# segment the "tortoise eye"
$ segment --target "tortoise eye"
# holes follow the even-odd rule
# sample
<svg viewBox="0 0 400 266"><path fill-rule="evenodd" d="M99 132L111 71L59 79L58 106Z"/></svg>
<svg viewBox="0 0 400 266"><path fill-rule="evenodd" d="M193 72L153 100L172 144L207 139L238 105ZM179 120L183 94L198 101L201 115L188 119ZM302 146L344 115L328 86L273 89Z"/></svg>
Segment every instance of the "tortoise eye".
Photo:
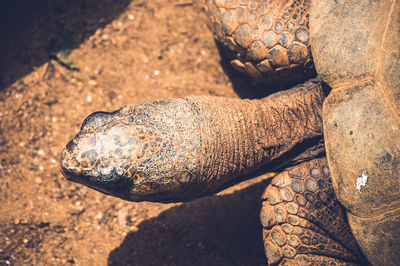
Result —
<svg viewBox="0 0 400 266"><path fill-rule="evenodd" d="M112 119L112 114L107 112L95 112L88 116L84 121L81 127L82 132L83 131L92 130L97 130L107 125Z"/></svg>

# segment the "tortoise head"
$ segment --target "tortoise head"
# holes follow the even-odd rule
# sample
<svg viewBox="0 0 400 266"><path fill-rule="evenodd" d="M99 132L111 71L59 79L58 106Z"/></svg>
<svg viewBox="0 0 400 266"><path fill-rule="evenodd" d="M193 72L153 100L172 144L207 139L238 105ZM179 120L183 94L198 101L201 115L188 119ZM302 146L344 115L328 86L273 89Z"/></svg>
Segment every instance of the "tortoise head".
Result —
<svg viewBox="0 0 400 266"><path fill-rule="evenodd" d="M174 140L158 132L152 117L136 108L126 107L110 113L104 112L97 112L90 115L85 119L78 134L66 145L61 154L61 171L68 180L80 183L109 195L115 196L132 201L152 201L165 202L172 201L179 190L188 180L183 173L174 167L175 152L176 146ZM163 165L162 170L157 166Z"/></svg>

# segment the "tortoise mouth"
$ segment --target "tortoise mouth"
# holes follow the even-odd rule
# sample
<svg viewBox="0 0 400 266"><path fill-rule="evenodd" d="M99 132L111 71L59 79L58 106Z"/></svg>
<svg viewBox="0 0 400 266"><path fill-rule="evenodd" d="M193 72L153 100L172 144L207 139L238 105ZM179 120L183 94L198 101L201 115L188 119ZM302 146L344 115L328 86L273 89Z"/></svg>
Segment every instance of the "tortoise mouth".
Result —
<svg viewBox="0 0 400 266"><path fill-rule="evenodd" d="M116 196L124 199L129 192L132 186L132 182L128 179L123 176L120 176L115 173L114 172L108 175L104 176L94 176L89 174L81 173L77 173L70 169L61 166L61 172L65 178L69 181L81 184L91 188L108 195Z"/></svg>
<svg viewBox="0 0 400 266"><path fill-rule="evenodd" d="M73 176L72 172L71 172L67 170L62 167L61 166L61 170L60 171L65 178L69 181L74 181L77 179Z"/></svg>

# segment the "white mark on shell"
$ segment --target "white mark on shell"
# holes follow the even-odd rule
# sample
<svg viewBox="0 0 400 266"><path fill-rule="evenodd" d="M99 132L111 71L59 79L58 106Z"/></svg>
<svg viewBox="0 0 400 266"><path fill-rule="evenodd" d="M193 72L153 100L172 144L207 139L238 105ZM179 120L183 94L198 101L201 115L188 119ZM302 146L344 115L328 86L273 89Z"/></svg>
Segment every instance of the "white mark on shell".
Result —
<svg viewBox="0 0 400 266"><path fill-rule="evenodd" d="M362 187L366 186L367 180L368 180L368 176L366 174L364 170L361 175L362 176L357 177L356 184L356 188L359 192L360 194L361 192Z"/></svg>

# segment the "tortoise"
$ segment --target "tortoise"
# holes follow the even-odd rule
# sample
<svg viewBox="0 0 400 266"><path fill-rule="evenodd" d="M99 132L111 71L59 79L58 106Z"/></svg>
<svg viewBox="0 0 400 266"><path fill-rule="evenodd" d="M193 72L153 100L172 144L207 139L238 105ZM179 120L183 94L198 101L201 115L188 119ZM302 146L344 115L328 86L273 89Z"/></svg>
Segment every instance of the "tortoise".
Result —
<svg viewBox="0 0 400 266"><path fill-rule="evenodd" d="M187 201L212 194L239 181L240 177L259 168L283 171L272 179L262 196L261 220L265 251L269 263L289 265L325 264L336 265L355 264L396 265L400 259L400 212L399 175L400 147L399 143L400 85L399 65L400 53L400 5L398 1L338 0L288 1L209 0L206 5L216 40L224 46L233 67L270 86L289 86L313 77L317 71L318 77L261 99L230 99L221 97L199 96L154 101L120 108L113 112L95 112L85 119L78 134L66 145L61 154L61 171L68 180L81 183L104 193L131 201L145 201L166 202Z"/></svg>

